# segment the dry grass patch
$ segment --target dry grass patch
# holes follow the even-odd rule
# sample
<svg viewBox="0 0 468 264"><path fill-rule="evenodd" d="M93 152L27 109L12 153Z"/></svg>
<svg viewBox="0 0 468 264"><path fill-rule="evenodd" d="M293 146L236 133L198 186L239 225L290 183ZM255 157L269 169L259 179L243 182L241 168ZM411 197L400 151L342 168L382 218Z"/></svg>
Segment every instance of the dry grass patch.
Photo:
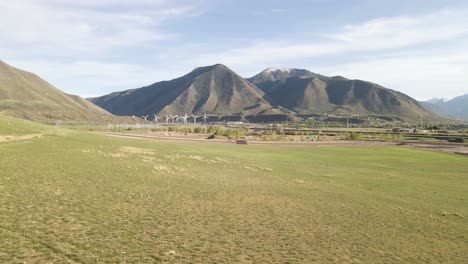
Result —
<svg viewBox="0 0 468 264"><path fill-rule="evenodd" d="M26 135L0 135L0 143L3 142L7 142L24 140L41 138L45 135L41 134L28 134Z"/></svg>
<svg viewBox="0 0 468 264"><path fill-rule="evenodd" d="M129 146L122 146L124 147L120 147L120 151L124 153L137 154L149 155L153 155L155 154L153 150L141 148Z"/></svg>

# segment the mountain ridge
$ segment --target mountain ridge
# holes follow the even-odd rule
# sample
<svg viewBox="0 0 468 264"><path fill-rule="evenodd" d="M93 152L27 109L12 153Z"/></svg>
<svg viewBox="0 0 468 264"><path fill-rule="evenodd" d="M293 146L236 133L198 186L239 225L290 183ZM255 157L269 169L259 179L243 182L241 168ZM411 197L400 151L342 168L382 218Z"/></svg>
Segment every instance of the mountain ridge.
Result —
<svg viewBox="0 0 468 264"><path fill-rule="evenodd" d="M168 81L157 82L145 87L127 90L89 99L94 103L116 115L179 114L197 114L208 113L214 115L253 115L276 114L364 114L399 117L414 119L422 117L429 118L435 116L432 112L423 107L414 99L403 93L389 89L374 83L360 80L351 80L341 76L329 77L303 69L285 68L269 68L250 78L245 79L224 65L220 64L195 68L184 76Z"/></svg>
<svg viewBox="0 0 468 264"><path fill-rule="evenodd" d="M429 99L429 100L421 102L425 107L443 116L454 118L459 118L468 119L468 92L467 94L461 95L453 98L449 100L438 98Z"/></svg>
<svg viewBox="0 0 468 264"><path fill-rule="evenodd" d="M118 92L103 96L88 99L115 114L128 114L143 115L156 113L157 114L180 114L184 113L197 114L201 114L206 112L219 115L228 114L254 114L262 111L270 107L269 103L264 99L265 94L259 89L224 65L220 64L216 64L210 66L198 67L187 74L181 77L168 81L157 82L145 87Z"/></svg>
<svg viewBox="0 0 468 264"><path fill-rule="evenodd" d="M274 106L282 106L300 113L333 113L346 114L354 113L399 116L414 118L422 115L428 117L434 114L424 108L414 99L405 94L367 81L359 80L353 80L340 76L329 77L306 70L302 69L282 69L268 68L260 73L248 79L265 92Z"/></svg>

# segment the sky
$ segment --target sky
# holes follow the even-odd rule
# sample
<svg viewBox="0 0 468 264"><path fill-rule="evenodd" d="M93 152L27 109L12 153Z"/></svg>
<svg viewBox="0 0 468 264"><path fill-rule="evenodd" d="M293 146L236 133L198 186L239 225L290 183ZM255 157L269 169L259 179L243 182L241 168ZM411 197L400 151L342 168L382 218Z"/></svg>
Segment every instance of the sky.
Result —
<svg viewBox="0 0 468 264"><path fill-rule="evenodd" d="M377 83L385 87L403 92L419 100L434 98L449 98L468 93L468 1L434 0L262 0L25 0L0 0L0 59L11 65L37 74L61 90L85 97L99 96L113 92L145 86L159 81L177 78L200 66L222 63L244 77L250 77L269 67L302 68L329 76L339 75L352 79L361 79Z"/></svg>

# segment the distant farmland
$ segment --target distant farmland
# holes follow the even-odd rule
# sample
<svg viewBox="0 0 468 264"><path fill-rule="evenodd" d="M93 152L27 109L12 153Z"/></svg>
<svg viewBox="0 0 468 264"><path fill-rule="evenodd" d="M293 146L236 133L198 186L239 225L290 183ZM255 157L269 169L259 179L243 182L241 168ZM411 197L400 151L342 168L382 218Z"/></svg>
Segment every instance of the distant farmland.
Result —
<svg viewBox="0 0 468 264"><path fill-rule="evenodd" d="M69 262L73 263L114 262L282 263L341 262L389 263L402 262L466 263L468 257L468 158L464 156L400 147L366 147L246 146L222 144L190 143L117 138L47 127L29 122L0 117L0 134L5 139L0 145L0 262ZM28 138L28 134L40 136Z"/></svg>

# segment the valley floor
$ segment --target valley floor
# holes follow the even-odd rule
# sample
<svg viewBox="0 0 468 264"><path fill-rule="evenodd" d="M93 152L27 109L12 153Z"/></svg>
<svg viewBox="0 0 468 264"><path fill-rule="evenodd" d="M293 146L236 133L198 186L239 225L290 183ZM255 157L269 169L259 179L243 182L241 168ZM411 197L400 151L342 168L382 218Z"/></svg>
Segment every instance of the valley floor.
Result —
<svg viewBox="0 0 468 264"><path fill-rule="evenodd" d="M316 146L312 147L296 146L213 144L120 138L65 130L61 132L45 133L43 137L0 143L0 263L31 262L38 263L51 262L92 263L96 262L257 263L321 263L328 262L397 263L465 263L468 259L468 162L467 156L394 146ZM45 128L31 126L20 133L33 135ZM3 128L3 135L11 135L15 131Z"/></svg>

